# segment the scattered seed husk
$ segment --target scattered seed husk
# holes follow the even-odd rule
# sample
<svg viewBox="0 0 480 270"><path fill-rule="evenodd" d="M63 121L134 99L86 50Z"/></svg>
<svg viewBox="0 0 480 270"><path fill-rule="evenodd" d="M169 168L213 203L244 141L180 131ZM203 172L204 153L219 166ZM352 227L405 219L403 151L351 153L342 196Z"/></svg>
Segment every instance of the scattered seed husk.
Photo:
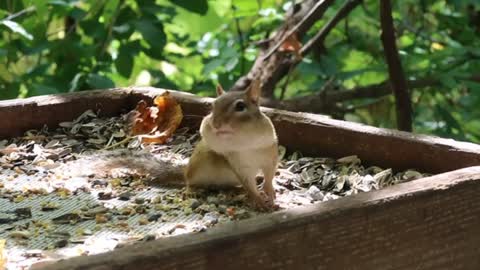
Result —
<svg viewBox="0 0 480 270"><path fill-rule="evenodd" d="M54 247L55 248L60 248L64 247L68 245L68 240L66 239L61 239L56 241L55 240Z"/></svg>
<svg viewBox="0 0 480 270"><path fill-rule="evenodd" d="M136 204L143 204L145 202L145 198L140 197L136 197L134 201Z"/></svg>
<svg viewBox="0 0 480 270"><path fill-rule="evenodd" d="M106 214L100 214L100 213L95 215L95 222L98 224L100 224L108 222L109 220L108 216L104 215Z"/></svg>
<svg viewBox="0 0 480 270"><path fill-rule="evenodd" d="M52 219L52 222L58 224L75 224L81 220L81 218L79 214L75 213L69 213L62 215Z"/></svg>
<svg viewBox="0 0 480 270"><path fill-rule="evenodd" d="M129 201L135 194L133 192L129 191L125 192L124 192L120 194L119 193L118 199L124 201Z"/></svg>
<svg viewBox="0 0 480 270"><path fill-rule="evenodd" d="M250 207L246 195L240 191L196 190L191 198L183 188L165 188L154 196L144 194L151 188L148 174L122 170L109 174L99 174L86 170L86 166L78 166L81 177L73 176L71 164L81 161L90 154L98 158L147 155L152 159L173 161L184 164L201 136L187 128L177 129L176 133L162 145L142 145L138 137L130 137L125 124L126 116L102 118L92 111L86 111L76 119L61 123L59 128L27 131L24 136L0 141L0 167L11 173L0 182L0 197L21 204L37 197L53 194L60 199L80 198L77 210L50 219L32 218L32 213L39 209L46 215L55 214L55 210L65 211L63 204L57 200L43 200L41 205L30 210L19 208L14 212L0 212L1 233L17 235L15 242L33 243L38 235L56 235L60 242L54 243L51 248L56 248L79 244L89 245L99 232L114 230L132 234L141 226L149 234L136 237L134 241L145 241L166 235L173 235L190 232L202 232L215 225L229 221L245 219L260 214ZM285 147L279 146L280 165L275 178L277 194L277 202L282 209L296 206L323 202L358 193L372 191L391 185L428 176L412 168L403 172L381 167L364 165L360 157L355 155L337 158L304 156L301 152L289 152ZM46 185L26 187L19 191L10 190L10 184L19 178L40 176ZM84 226L89 227L77 229L74 237L52 233L61 226L76 228ZM149 228L167 222L176 225L157 233ZM88 204L80 199L81 194L91 194L97 202ZM119 240L102 241L97 244L107 246L109 251ZM181 223L187 219L196 221L194 225ZM30 226L17 226L25 220ZM94 247L95 252L105 248Z"/></svg>
<svg viewBox="0 0 480 270"><path fill-rule="evenodd" d="M143 216L138 220L138 223L141 225L145 225L149 223L149 219L148 221L147 217Z"/></svg>
<svg viewBox="0 0 480 270"><path fill-rule="evenodd" d="M162 214L160 213L152 213L147 216L147 220L150 222L153 222L159 220L162 216Z"/></svg>
<svg viewBox="0 0 480 270"><path fill-rule="evenodd" d="M44 211L51 211L56 210L60 208L60 205L58 203L49 201L50 202L42 202L41 206L41 210Z"/></svg>
<svg viewBox="0 0 480 270"><path fill-rule="evenodd" d="M28 231L13 231L9 233L9 235L11 238L24 239L29 239L31 237L31 233Z"/></svg>
<svg viewBox="0 0 480 270"><path fill-rule="evenodd" d="M146 234L142 240L145 241L151 241L156 239L156 236L152 234L147 234L147 236Z"/></svg>

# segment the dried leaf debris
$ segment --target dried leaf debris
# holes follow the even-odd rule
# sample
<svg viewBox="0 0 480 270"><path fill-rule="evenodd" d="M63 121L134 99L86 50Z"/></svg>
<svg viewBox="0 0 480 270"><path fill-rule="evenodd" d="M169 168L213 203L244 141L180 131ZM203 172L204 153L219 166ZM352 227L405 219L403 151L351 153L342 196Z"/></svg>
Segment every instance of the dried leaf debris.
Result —
<svg viewBox="0 0 480 270"><path fill-rule="evenodd" d="M131 133L134 135L141 135L141 139L142 143L158 143L163 144L167 139L171 137L182 121L183 116L181 107L171 95L168 91L163 94L158 96L154 100L154 106L149 107L145 101L140 101L137 105L131 116L130 124L131 128Z"/></svg>
<svg viewBox="0 0 480 270"><path fill-rule="evenodd" d="M143 102L139 103L134 112L116 117L104 118L89 110L70 122L60 123L59 127L28 131L21 137L0 141L0 164L2 168L0 186L0 244L4 243L3 257L0 248L0 262L8 269L17 269L73 256L101 253L131 243L186 233L201 232L222 223L263 215L250 208L242 190L199 190L194 197L186 196L184 187L174 186L158 186L150 183L147 175L122 171L115 175L100 175L89 172L87 165L93 160L113 156L134 156L140 153L149 155L154 158L186 162L200 136L195 131L185 128L177 129L183 117L180 107L168 93L155 99L155 107L149 107ZM364 167L357 156L349 156L340 159L305 157L299 152L290 153L280 146L281 161L276 179L277 204L282 209L322 202L423 177L427 175L411 170L400 172L374 166ZM76 170L82 172L80 176L75 174Z"/></svg>
<svg viewBox="0 0 480 270"><path fill-rule="evenodd" d="M303 58L302 57L300 52L301 50L302 45L300 41L299 41L296 33L291 33L293 34L289 35L281 45L279 49L279 51L287 52L291 52L292 53L299 59Z"/></svg>

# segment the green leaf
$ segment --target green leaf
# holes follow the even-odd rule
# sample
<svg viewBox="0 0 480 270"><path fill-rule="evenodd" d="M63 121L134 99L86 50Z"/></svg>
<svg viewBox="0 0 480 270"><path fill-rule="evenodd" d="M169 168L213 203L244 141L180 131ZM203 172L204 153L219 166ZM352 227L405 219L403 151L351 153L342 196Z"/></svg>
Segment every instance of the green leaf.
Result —
<svg viewBox="0 0 480 270"><path fill-rule="evenodd" d="M225 17L231 10L232 5L231 0L223 0L219 1L209 1L209 8L214 10L217 15L223 17Z"/></svg>
<svg viewBox="0 0 480 270"><path fill-rule="evenodd" d="M59 90L54 87L48 85L40 84L34 84L30 87L32 87L29 91L29 95L36 96L41 95L56 94L60 92Z"/></svg>
<svg viewBox="0 0 480 270"><path fill-rule="evenodd" d="M120 47L118 55L116 59L115 60L115 66L117 70L123 77L128 78L130 77L133 69L134 62L134 58L130 50L127 46L123 45L124 46Z"/></svg>
<svg viewBox="0 0 480 270"><path fill-rule="evenodd" d="M162 24L152 21L144 19L134 22L134 25L139 32L141 33L143 37L151 47L164 47L166 42L166 37Z"/></svg>
<svg viewBox="0 0 480 270"><path fill-rule="evenodd" d="M205 33L214 31L218 31L219 27L225 23L226 18L218 15L215 10L211 9L208 10L207 14L201 15L181 9L177 9L177 15L173 19L172 23L167 25L168 26L167 31L171 33L174 33L180 36L189 36L193 40L199 40ZM228 31L223 31L223 33L217 36L224 39Z"/></svg>
<svg viewBox="0 0 480 270"><path fill-rule="evenodd" d="M208 4L207 0L168 0L174 4L188 10L189 11L203 15L207 14L208 8Z"/></svg>
<svg viewBox="0 0 480 270"><path fill-rule="evenodd" d="M10 83L14 81L14 75L7 69L6 65L2 63L1 65L0 63L0 81L10 82L8 83Z"/></svg>
<svg viewBox="0 0 480 270"><path fill-rule="evenodd" d="M89 74L87 77L86 83L91 87L94 89L104 89L116 87L113 81L106 77L101 75L95 74Z"/></svg>
<svg viewBox="0 0 480 270"><path fill-rule="evenodd" d="M239 61L238 57L232 57L234 58L230 58L225 64L225 68L228 72L229 71L233 70L238 63Z"/></svg>
<svg viewBox="0 0 480 270"><path fill-rule="evenodd" d="M441 83L445 86L451 89L458 87L458 83L456 79L454 77L447 73L443 74L442 75L440 78Z"/></svg>
<svg viewBox="0 0 480 270"><path fill-rule="evenodd" d="M68 7L71 5L67 2L69 1L57 0L51 0L47 2L52 5L63 6Z"/></svg>
<svg viewBox="0 0 480 270"><path fill-rule="evenodd" d="M119 0L110 0L105 3L103 14L104 20L107 24L110 24L111 22L112 16L114 15L118 5L119 5Z"/></svg>
<svg viewBox="0 0 480 270"><path fill-rule="evenodd" d="M247 0L233 0L233 4L236 9L235 14L236 17L239 17L252 16L256 15L259 9L259 7L257 1Z"/></svg>
<svg viewBox="0 0 480 270"><path fill-rule="evenodd" d="M166 37L165 33L163 29L163 25L160 23L145 19L144 19L133 22L136 28L142 35L144 39L148 45L148 47L144 46L143 51L149 56L155 59L162 59L163 49L166 43Z"/></svg>
<svg viewBox="0 0 480 270"><path fill-rule="evenodd" d="M72 9L69 15L73 18L78 21L82 20L88 13L84 10L76 7Z"/></svg>
<svg viewBox="0 0 480 270"><path fill-rule="evenodd" d="M36 1L32 1L32 3L35 7L36 9L36 13L39 18L39 20L43 20L47 15L48 17L48 5L47 0L34 0Z"/></svg>
<svg viewBox="0 0 480 270"><path fill-rule="evenodd" d="M85 32L90 33L87 35L91 38L94 38L100 40L104 40L108 33L101 23L97 22L99 21L95 19L85 19L79 22L81 27Z"/></svg>
<svg viewBox="0 0 480 270"><path fill-rule="evenodd" d="M137 18L137 14L136 13L130 6L125 6L127 7L122 8L119 13L116 19L116 25L121 25L129 22Z"/></svg>
<svg viewBox="0 0 480 270"><path fill-rule="evenodd" d="M459 132L463 133L462 128L460 124L452 115L449 110L446 109L441 106L443 105L438 104L435 108L437 112L443 119L447 124L449 128L450 127L456 128Z"/></svg>
<svg viewBox="0 0 480 270"><path fill-rule="evenodd" d="M477 98L480 102L480 83L475 81L472 81L467 80L463 81L463 84L469 88L472 92L470 97L474 99ZM480 106L480 103L479 104Z"/></svg>
<svg viewBox="0 0 480 270"><path fill-rule="evenodd" d="M50 66L50 64L42 64L35 66L29 70L28 70L27 74L31 77L38 76L43 76L45 75L47 71Z"/></svg>
<svg viewBox="0 0 480 270"><path fill-rule="evenodd" d="M69 92L73 92L78 90L83 82L82 82L84 78L84 74L82 73L77 73L70 83L70 87Z"/></svg>
<svg viewBox="0 0 480 270"><path fill-rule="evenodd" d="M18 90L20 87L20 83L16 82L12 83L7 83L2 85L1 80L0 83L0 90L1 88L0 95L0 99L10 99L18 97Z"/></svg>
<svg viewBox="0 0 480 270"><path fill-rule="evenodd" d="M2 20L0 22L12 31L12 32L17 33L30 40L34 39L33 38L33 36L26 31L21 25L13 21L9 20Z"/></svg>
<svg viewBox="0 0 480 270"><path fill-rule="evenodd" d="M140 6L139 4L140 11L141 9L142 17L144 18L148 17L149 18L156 18L157 13L158 14L167 15L169 12L166 10L171 10L174 8L172 7L166 7L162 5L157 4L155 0L142 0Z"/></svg>
<svg viewBox="0 0 480 270"><path fill-rule="evenodd" d="M206 76L207 76L213 72L218 68L222 66L224 62L222 59L216 58L205 64L203 71L203 75Z"/></svg>

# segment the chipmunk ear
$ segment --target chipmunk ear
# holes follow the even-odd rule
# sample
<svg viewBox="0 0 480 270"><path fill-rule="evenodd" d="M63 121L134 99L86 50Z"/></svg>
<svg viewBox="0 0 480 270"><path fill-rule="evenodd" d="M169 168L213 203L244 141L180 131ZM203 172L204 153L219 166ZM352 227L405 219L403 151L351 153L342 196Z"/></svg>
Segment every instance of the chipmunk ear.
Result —
<svg viewBox="0 0 480 270"><path fill-rule="evenodd" d="M220 84L217 84L216 90L217 96L220 96L225 93L224 89L223 88Z"/></svg>
<svg viewBox="0 0 480 270"><path fill-rule="evenodd" d="M261 83L259 79L256 79L252 81L249 87L246 91L247 96L253 103L258 104L261 94Z"/></svg>

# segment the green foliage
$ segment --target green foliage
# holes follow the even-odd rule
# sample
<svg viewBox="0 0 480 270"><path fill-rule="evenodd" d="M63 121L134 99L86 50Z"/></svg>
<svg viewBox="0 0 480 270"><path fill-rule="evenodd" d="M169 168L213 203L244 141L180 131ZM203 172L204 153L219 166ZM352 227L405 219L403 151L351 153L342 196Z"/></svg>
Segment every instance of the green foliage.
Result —
<svg viewBox="0 0 480 270"><path fill-rule="evenodd" d="M257 53L256 42L268 37L283 23L286 11L293 2L285 0L83 0L2 0L0 6L0 99L133 85L146 85L190 91L202 95L212 95L217 82L228 88L251 68ZM431 0L395 2L393 18L397 29L398 45L403 66L409 80L433 78L440 82L414 89L412 93L415 117L415 131L480 142L480 61L480 27L478 21L479 5L469 8L468 1ZM365 1L363 5L357 8L329 34L325 44L326 51L322 54L316 53L305 56L301 64L291 72L285 98L310 94L321 89L322 85L333 78L341 90L379 83L387 79L388 74L379 37L378 1ZM349 110L347 119L385 127L395 127L395 115L393 97L345 101L341 105ZM309 31L303 42L313 36L340 7L341 0ZM275 95L279 96L285 82L281 80Z"/></svg>

